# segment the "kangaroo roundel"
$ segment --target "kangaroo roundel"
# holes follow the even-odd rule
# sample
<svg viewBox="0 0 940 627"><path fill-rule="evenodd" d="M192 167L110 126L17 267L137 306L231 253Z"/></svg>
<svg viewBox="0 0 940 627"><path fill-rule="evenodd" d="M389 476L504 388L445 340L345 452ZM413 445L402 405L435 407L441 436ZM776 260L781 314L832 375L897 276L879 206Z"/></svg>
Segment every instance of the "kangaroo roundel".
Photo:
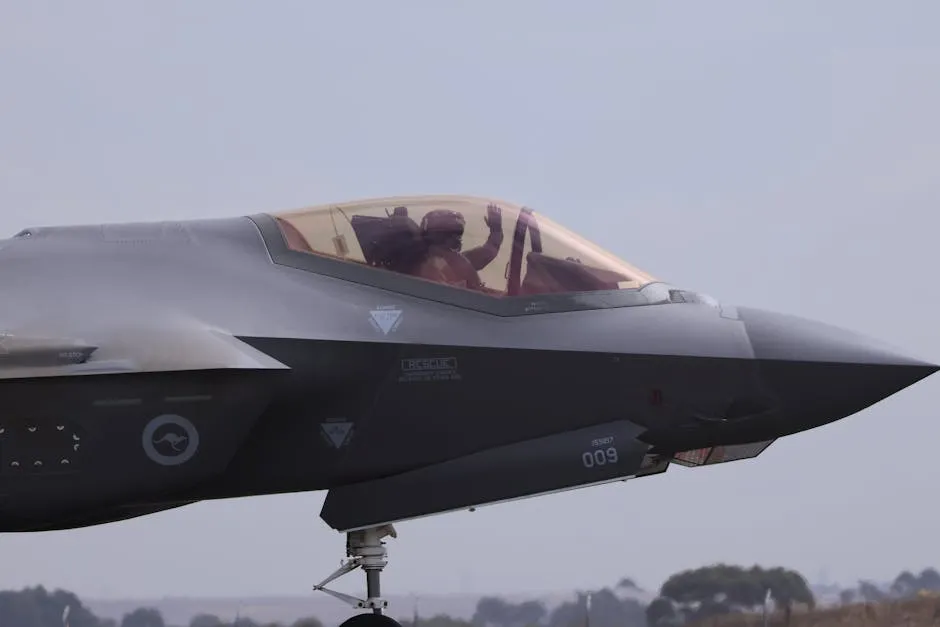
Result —
<svg viewBox="0 0 940 627"><path fill-rule="evenodd" d="M199 438L196 428L188 419L177 415L166 414L156 417L149 422L143 432L142 442L144 450L149 458L160 465L171 466L183 464L194 456L198 448Z"/></svg>

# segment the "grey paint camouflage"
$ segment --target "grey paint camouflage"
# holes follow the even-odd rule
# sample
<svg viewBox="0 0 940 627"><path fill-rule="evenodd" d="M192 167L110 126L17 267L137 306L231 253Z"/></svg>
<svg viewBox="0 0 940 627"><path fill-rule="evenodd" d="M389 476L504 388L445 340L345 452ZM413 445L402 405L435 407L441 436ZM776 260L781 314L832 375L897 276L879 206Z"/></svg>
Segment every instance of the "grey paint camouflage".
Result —
<svg viewBox="0 0 940 627"><path fill-rule="evenodd" d="M365 240L348 230L327 234L336 254L313 248L325 208L294 213L297 233L287 233L282 214L184 222L34 228L0 243L0 390L7 410L0 423L0 531L32 531L83 526L138 516L202 500L297 491L330 490L321 516L335 529L346 530L661 472L672 462L695 466L754 457L777 438L844 418L926 377L938 368L837 328L771 312L730 306L650 278L529 211L499 201L461 197L412 197L346 204L348 225L399 223L395 207L459 207L466 215L465 239L484 245L471 224L494 228L487 207L499 203L508 235L477 290L405 275L367 257ZM566 289L566 281L588 281L592 289ZM411 228L404 233L420 244L422 234ZM578 256L551 255L551 251L576 250ZM298 232L311 251L298 249Z"/></svg>

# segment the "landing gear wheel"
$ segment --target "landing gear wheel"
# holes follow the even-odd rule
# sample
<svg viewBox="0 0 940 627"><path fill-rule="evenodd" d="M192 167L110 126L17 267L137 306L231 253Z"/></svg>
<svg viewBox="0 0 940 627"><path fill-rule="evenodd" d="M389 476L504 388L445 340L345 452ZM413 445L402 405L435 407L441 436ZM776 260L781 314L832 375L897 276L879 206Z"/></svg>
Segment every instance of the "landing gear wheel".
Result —
<svg viewBox="0 0 940 627"><path fill-rule="evenodd" d="M380 574L387 564L387 552L382 540L388 536L395 538L397 534L392 524L347 533L347 558L336 571L319 584L313 587L314 591L322 591L358 609L371 609L373 614L360 614L343 623L341 627L400 627L399 623L388 617L383 615L383 610L388 607L388 602L381 598ZM366 573L367 587L367 599L361 599L326 588L326 584L360 567Z"/></svg>
<svg viewBox="0 0 940 627"><path fill-rule="evenodd" d="M402 627L399 622L386 615L366 614L359 614L342 623L339 627Z"/></svg>

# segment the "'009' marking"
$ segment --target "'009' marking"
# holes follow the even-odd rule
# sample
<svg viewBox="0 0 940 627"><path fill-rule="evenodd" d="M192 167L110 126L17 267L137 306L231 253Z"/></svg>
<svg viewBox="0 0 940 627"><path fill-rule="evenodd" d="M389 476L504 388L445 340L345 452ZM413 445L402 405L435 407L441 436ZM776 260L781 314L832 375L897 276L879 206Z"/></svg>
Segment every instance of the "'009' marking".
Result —
<svg viewBox="0 0 940 627"><path fill-rule="evenodd" d="M597 466L604 466L610 464L616 464L619 460L619 455L617 449L611 446L605 449L598 448L592 451L585 451L582 455L582 462L585 468L593 468Z"/></svg>

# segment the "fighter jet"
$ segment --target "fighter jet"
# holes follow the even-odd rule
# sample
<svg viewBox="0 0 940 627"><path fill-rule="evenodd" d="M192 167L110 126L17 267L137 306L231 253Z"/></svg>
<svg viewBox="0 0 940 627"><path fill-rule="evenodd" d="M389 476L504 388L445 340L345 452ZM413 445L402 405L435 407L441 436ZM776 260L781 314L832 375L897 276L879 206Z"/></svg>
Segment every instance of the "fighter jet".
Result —
<svg viewBox="0 0 940 627"><path fill-rule="evenodd" d="M326 490L321 519L347 538L344 566L315 587L362 609L345 627L395 625L380 591L380 575L388 561L385 542L400 521L664 472L672 464L702 466L756 457L776 439L845 418L923 379L939 368L869 339L811 320L727 303L653 277L523 205L468 196L414 196L365 200L225 219L30 228L0 243L0 395L0 532L26 532L68 529L117 521L206 500ZM334 592L324 586L358 567L367 573L364 600Z"/></svg>

